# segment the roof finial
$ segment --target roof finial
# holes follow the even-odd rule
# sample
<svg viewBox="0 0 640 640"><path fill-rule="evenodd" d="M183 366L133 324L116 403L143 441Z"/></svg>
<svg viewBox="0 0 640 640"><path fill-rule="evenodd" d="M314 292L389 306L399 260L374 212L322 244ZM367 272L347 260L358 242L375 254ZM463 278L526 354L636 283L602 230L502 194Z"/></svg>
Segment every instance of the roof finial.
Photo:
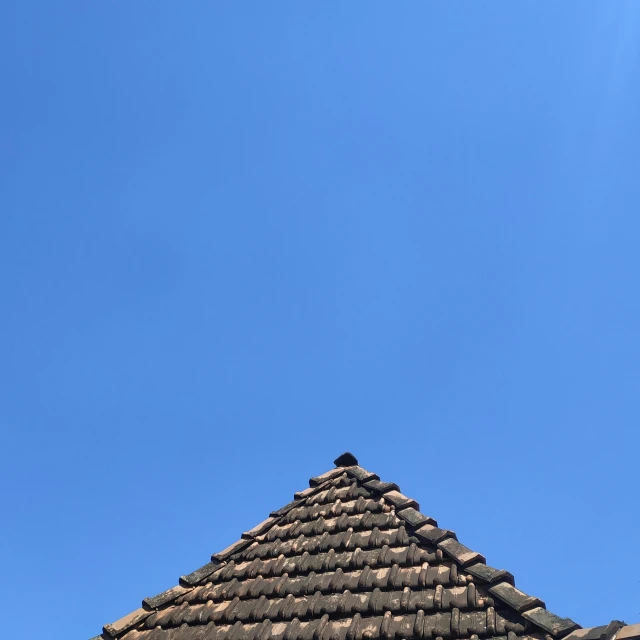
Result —
<svg viewBox="0 0 640 640"><path fill-rule="evenodd" d="M348 452L345 452L336 459L333 463L338 467L358 466L358 461L354 455Z"/></svg>

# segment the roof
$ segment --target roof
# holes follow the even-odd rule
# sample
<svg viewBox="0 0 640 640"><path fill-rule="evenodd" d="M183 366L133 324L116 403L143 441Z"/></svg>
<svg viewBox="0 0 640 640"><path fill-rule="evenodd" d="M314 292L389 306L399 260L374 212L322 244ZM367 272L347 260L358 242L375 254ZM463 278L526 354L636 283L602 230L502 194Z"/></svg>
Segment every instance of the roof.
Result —
<svg viewBox="0 0 640 640"><path fill-rule="evenodd" d="M178 585L154 597L144 599L141 607L116 622L103 626L103 640L350 640L406 638L445 640L491 638L506 640L529 638L540 640L626 640L640 637L640 625L627 626L617 621L591 629L583 629L573 621L548 612L543 601L517 589L511 573L488 566L483 556L460 543L453 532L439 527L434 519L421 513L417 502L402 494L396 484L381 481L377 475L361 468L353 455L346 452L335 461L336 468L311 479L308 488L294 495L294 501L278 510L200 568L180 578Z"/></svg>

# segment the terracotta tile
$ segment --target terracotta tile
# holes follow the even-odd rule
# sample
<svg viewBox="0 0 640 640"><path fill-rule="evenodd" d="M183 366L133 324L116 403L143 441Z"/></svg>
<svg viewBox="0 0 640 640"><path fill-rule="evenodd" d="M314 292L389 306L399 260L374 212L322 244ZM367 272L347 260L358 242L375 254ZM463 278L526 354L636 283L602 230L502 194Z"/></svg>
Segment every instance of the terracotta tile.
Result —
<svg viewBox="0 0 640 640"><path fill-rule="evenodd" d="M191 590L191 588L178 585L155 596L143 599L143 604L151 609L157 608L175 599Z"/></svg>
<svg viewBox="0 0 640 640"><path fill-rule="evenodd" d="M423 542L435 544L447 538L455 538L455 534L448 530L441 529L429 524L427 524L415 530L414 535L416 536Z"/></svg>
<svg viewBox="0 0 640 640"><path fill-rule="evenodd" d="M309 480L310 487L313 488L323 483L328 480L332 479L344 473L344 469L332 469L318 476L314 477Z"/></svg>
<svg viewBox="0 0 640 640"><path fill-rule="evenodd" d="M262 535L266 531L274 524L280 520L276 517L269 517L259 524L254 527L248 531L242 534L242 538L246 539L250 539Z"/></svg>
<svg viewBox="0 0 640 640"><path fill-rule="evenodd" d="M399 492L399 486L394 483L383 482L378 480L371 480L364 484L365 488L378 493L383 493L394 490Z"/></svg>
<svg viewBox="0 0 640 640"><path fill-rule="evenodd" d="M104 631L113 636L120 634L142 621L150 615L150 612L142 608L139 608L115 622L104 626Z"/></svg>
<svg viewBox="0 0 640 640"><path fill-rule="evenodd" d="M355 478L360 482L365 483L369 481L375 480L379 480L379 476L366 470L359 466L351 466L346 469L348 475Z"/></svg>
<svg viewBox="0 0 640 640"><path fill-rule="evenodd" d="M499 570L489 566L483 562L479 562L465 567L465 571L473 576L491 584L499 581L514 584L514 579L512 574L504 570Z"/></svg>
<svg viewBox="0 0 640 640"><path fill-rule="evenodd" d="M240 539L225 549L219 552L212 555L212 560L216 560L221 561L225 560L236 553L254 543L250 540Z"/></svg>
<svg viewBox="0 0 640 640"><path fill-rule="evenodd" d="M601 625L603 626L582 629L582 628L573 631L562 640L600 640L602 635L606 632L608 625Z"/></svg>
<svg viewBox="0 0 640 640"><path fill-rule="evenodd" d="M451 537L438 543L438 547L442 549L463 566L479 562L484 562L485 558L480 554L471 550Z"/></svg>
<svg viewBox="0 0 640 640"><path fill-rule="evenodd" d="M541 607L539 607L522 613L522 616L549 633L555 637L562 637L578 627L576 623L567 618L561 618Z"/></svg>
<svg viewBox="0 0 640 640"><path fill-rule="evenodd" d="M419 506L416 501L408 497L396 490L392 490L384 493L384 499L392 504L398 510L409 507L419 510Z"/></svg>
<svg viewBox="0 0 640 640"><path fill-rule="evenodd" d="M197 584L215 571L220 567L220 561L216 560L210 562L191 573L181 577L182 581L189 585L193 585Z"/></svg>
<svg viewBox="0 0 640 640"><path fill-rule="evenodd" d="M640 624L631 624L633 625L628 625L621 628L616 635L615 640L630 640L636 638L640 638Z"/></svg>
<svg viewBox="0 0 640 640"><path fill-rule="evenodd" d="M502 582L490 588L488 592L499 598L517 611L520 612L537 607L544 607L545 605L542 601L537 598L528 595L517 589L512 585L506 582Z"/></svg>
<svg viewBox="0 0 640 640"><path fill-rule="evenodd" d="M347 455L339 457L340 466L310 480L311 487L293 495L296 499L242 535L240 540L212 556L212 562L181 578L182 584L143 602L145 607L104 628L106 640L387 640L399 638L452 640L456 638L507 640L543 640L546 633L558 639L574 631L567 640L602 640L566 619L558 618L543 608L543 602L514 588L511 574L487 566L482 556L459 543L453 532L438 528L435 520L420 513L417 502L402 494L396 484L381 482L377 475L359 466L354 458ZM640 640L640 625L621 628L615 640ZM489 594L499 603L492 607Z"/></svg>
<svg viewBox="0 0 640 640"><path fill-rule="evenodd" d="M426 524L429 524L433 526L437 526L437 522L433 519L424 515L412 507L408 507L398 511L398 517L406 521L411 527L418 528Z"/></svg>

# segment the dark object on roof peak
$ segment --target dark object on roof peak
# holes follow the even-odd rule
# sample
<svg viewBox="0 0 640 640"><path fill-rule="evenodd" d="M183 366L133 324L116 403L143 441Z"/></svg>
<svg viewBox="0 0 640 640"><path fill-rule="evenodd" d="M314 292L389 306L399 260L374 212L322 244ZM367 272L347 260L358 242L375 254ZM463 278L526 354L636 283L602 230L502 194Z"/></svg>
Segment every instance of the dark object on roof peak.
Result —
<svg viewBox="0 0 640 640"><path fill-rule="evenodd" d="M333 463L338 467L345 467L354 466L358 465L358 461L354 455L348 452L345 452L336 459Z"/></svg>

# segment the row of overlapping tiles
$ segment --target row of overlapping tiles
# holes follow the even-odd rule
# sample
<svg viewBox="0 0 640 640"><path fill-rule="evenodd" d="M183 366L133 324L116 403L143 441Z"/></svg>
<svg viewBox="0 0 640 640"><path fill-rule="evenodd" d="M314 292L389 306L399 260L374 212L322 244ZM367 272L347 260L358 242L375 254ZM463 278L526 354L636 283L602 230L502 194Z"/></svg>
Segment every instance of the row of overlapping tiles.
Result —
<svg viewBox="0 0 640 640"><path fill-rule="evenodd" d="M357 613L353 617L333 619L326 613L320 617L308 620L295 619L280 622L266 619L261 622L245 623L238 621L234 624L218 624L206 621L207 604L200 607L189 607L192 618L184 621L180 627L169 628L157 627L147 630L139 630L127 635L128 640L251 640L347 640L407 638L417 639L454 638L477 638L481 636L512 636L525 632L523 624L509 620L490 609L482 611L462 612L456 609L450 612L428 613L420 610L412 614L395 615L389 611L377 616L364 617Z"/></svg>
<svg viewBox="0 0 640 640"><path fill-rule="evenodd" d="M317 573L313 571L308 574L291 577L286 573L277 578L265 578L261 576L245 580L232 579L228 581L220 582L215 581L196 587L177 598L176 603L203 601L210 600L216 602L233 599L237 596L241 599L266 597L277 597L313 595L317 592L332 594L348 590L352 592L363 591L370 591L376 588L396 590L408 587L421 590L449 586L468 585L466 602L471 603L475 606L483 606L481 602L475 602L478 596L476 588L469 577L458 573L455 564L444 563L437 565L425 563L407 567L401 567L397 564L375 568L367 565L362 569L351 571L344 571L339 568L335 571ZM445 595L444 606L450 600ZM445 588L445 593L455 592Z"/></svg>
<svg viewBox="0 0 640 640"><path fill-rule="evenodd" d="M274 558L283 555L289 556L301 554L306 551L311 554L331 550L348 550L374 548L386 545L395 546L403 546L409 544L410 540L405 527L401 525L397 528L380 529L377 525L379 524L383 527L398 525L397 519L391 514L381 514L372 518L376 523L372 530L362 531L354 531L351 527L344 531L339 533L330 534L326 531L320 535L308 535L301 534L297 539L281 540L277 539L273 542L266 542L248 549L244 557L250 559ZM417 543L419 539L413 538L413 542Z"/></svg>
<svg viewBox="0 0 640 640"><path fill-rule="evenodd" d="M366 567L389 566L396 564L400 566L420 564L427 562L442 562L442 551L429 552L420 547L413 541L406 547L391 547L385 543L381 548L366 549L358 548L352 551L338 551L331 549L324 553L310 554L307 550L300 555L288 556L282 554L276 558L265 560L257 559L241 562L229 561L214 579L228 580L233 578L244 579L258 576L275 577L285 574L289 576L305 574L311 571L334 571L338 569L357 569Z"/></svg>
<svg viewBox="0 0 640 640"><path fill-rule="evenodd" d="M178 626L184 622L190 623L197 619L198 624L211 621L233 623L237 621L286 620L301 618L317 617L327 613L333 616L350 616L356 613L367 615L381 614L386 611L401 612L448 610L455 608L464 610L482 608L486 602L494 602L489 598L479 598L475 586L446 588L440 585L434 589L412 591L408 586L400 591L384 591L378 588L367 592L352 592L348 590L327 595L319 591L310 596L297 597L291 594L285 597L268 599L264 594L256 599L241 599L237 596L231 600L216 601L205 598L209 595L206 590L195 596L191 598L192 592L182 597L182 604L153 613L145 622L145 627L164 626Z"/></svg>

